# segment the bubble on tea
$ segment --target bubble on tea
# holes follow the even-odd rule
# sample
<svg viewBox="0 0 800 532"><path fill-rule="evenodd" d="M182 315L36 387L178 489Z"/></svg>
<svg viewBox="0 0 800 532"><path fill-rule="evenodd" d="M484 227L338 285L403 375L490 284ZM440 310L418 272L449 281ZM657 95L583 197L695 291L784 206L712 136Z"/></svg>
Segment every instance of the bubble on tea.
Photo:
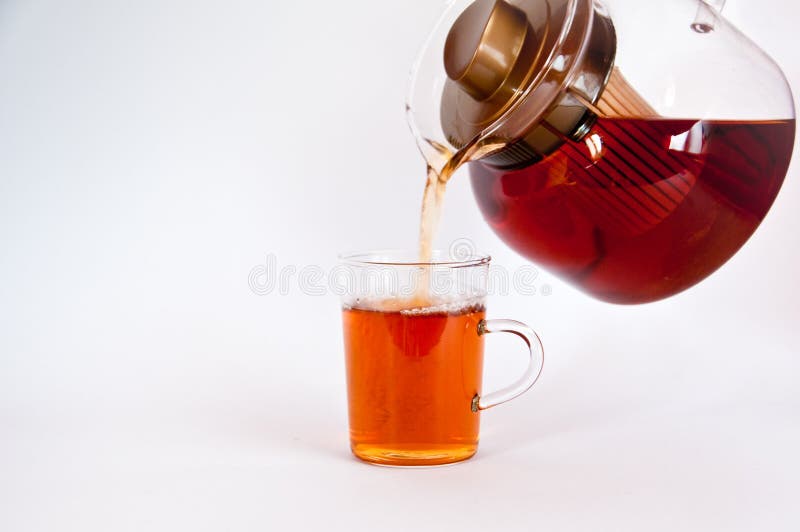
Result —
<svg viewBox="0 0 800 532"><path fill-rule="evenodd" d="M482 298L472 298L468 299L462 299L439 302L433 305L422 307L417 307L401 310L399 313L412 316L434 314L460 314L468 312L473 312L477 310L483 310L483 302Z"/></svg>

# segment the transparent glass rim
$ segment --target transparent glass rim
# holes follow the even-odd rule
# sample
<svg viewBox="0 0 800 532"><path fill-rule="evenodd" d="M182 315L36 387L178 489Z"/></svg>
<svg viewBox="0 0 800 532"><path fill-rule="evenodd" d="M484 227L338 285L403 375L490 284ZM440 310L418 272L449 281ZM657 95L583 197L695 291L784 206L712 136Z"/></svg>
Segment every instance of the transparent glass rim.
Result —
<svg viewBox="0 0 800 532"><path fill-rule="evenodd" d="M418 260L418 251L403 249L379 249L381 250L359 251L339 254L338 259L341 264L356 266L386 266L409 267L440 267L459 268L480 266L489 264L491 260L491 255L471 252L463 258L457 258L441 250L434 250L432 254L432 260L427 262Z"/></svg>

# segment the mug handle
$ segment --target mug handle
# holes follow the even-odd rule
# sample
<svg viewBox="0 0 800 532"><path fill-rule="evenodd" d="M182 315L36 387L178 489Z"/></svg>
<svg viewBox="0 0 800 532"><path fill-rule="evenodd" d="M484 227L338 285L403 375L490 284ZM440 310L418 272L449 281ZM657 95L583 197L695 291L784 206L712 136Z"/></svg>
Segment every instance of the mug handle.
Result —
<svg viewBox="0 0 800 532"><path fill-rule="evenodd" d="M476 393L472 400L471 407L472 412L476 412L490 408L515 398L531 388L538 379L542 371L544 359L544 350L540 339L536 332L526 325L518 321L503 319L495 319L493 320L480 320L477 329L478 335L500 332L513 334L521 338L528 345L529 359L529 364L523 375L517 381L506 387L482 396Z"/></svg>

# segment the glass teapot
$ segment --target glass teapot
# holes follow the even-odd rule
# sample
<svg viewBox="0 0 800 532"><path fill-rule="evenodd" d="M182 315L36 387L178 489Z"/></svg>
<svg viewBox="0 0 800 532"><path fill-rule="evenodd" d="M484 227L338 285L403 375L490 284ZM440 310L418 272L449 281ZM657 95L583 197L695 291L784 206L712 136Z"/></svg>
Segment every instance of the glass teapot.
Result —
<svg viewBox="0 0 800 532"><path fill-rule="evenodd" d="M720 15L723 2L688 0L652 3L635 0L457 0L448 6L414 67L408 103L409 122L426 161L439 173L448 165L468 161L472 187L483 216L499 237L516 251L596 298L614 303L643 303L668 297L698 283L726 262L754 232L777 196L789 165L794 142L795 119L792 93L780 69L764 52Z"/></svg>

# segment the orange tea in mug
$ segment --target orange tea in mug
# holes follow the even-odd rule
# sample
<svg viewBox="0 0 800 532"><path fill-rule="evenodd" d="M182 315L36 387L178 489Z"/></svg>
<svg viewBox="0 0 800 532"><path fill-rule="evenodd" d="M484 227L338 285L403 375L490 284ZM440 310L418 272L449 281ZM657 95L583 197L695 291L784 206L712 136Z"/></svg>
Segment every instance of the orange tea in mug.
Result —
<svg viewBox="0 0 800 532"><path fill-rule="evenodd" d="M436 261L420 263L402 259L409 255L377 253L353 255L341 259L352 277L349 284L353 292L343 297L343 326L347 376L351 448L356 457L369 462L390 465L437 465L465 460L476 453L479 439L480 411L515 397L531 387L541 370L541 346L535 333L520 322L485 319L485 288L489 257L480 257L459 261ZM515 333L530 346L531 362L524 376L510 387L482 396L483 334L500 331ZM419 288L422 280L429 286Z"/></svg>

